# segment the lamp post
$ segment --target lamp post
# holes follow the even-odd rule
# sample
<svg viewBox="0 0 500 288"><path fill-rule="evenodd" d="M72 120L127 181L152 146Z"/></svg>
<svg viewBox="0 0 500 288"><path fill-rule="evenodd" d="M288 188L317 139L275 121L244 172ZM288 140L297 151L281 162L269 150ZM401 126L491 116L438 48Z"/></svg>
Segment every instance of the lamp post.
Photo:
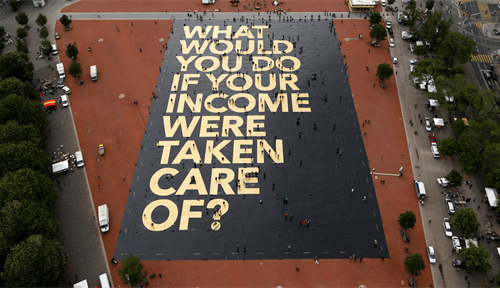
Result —
<svg viewBox="0 0 500 288"><path fill-rule="evenodd" d="M129 283L130 279L130 278L128 274L124 275L126 276L127 282L129 286L129 288L131 288L130 281Z"/></svg>
<svg viewBox="0 0 500 288"><path fill-rule="evenodd" d="M90 133L90 131L87 125L86 129L87 128L88 133L91 144L94 154L96 161L99 161L99 159L98 159L95 151L94 148L91 138Z"/></svg>
<svg viewBox="0 0 500 288"><path fill-rule="evenodd" d="M407 157L409 153L409 149L411 144L411 142L409 142L408 147L407 153L404 160L403 165L399 170L399 177L403 176L404 172L403 171Z"/></svg>

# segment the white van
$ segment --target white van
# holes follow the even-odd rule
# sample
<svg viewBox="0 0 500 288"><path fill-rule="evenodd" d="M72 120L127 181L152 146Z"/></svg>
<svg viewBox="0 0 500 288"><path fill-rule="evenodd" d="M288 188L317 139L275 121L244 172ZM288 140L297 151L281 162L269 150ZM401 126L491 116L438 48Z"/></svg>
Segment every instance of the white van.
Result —
<svg viewBox="0 0 500 288"><path fill-rule="evenodd" d="M386 0L381 0L381 4L384 8L386 5Z"/></svg>
<svg viewBox="0 0 500 288"><path fill-rule="evenodd" d="M52 53L53 55L57 55L58 54L57 45L55 44L50 45L52 46Z"/></svg>
<svg viewBox="0 0 500 288"><path fill-rule="evenodd" d="M96 65L94 65L90 67L90 72L91 80L93 81L97 81L98 77L97 76L97 70Z"/></svg>
<svg viewBox="0 0 500 288"><path fill-rule="evenodd" d="M110 288L110 286L108 278L106 273L104 273L99 276L100 283L102 288Z"/></svg>
<svg viewBox="0 0 500 288"><path fill-rule="evenodd" d="M68 97L65 95L61 95L60 97L61 103L63 107L67 107L69 106Z"/></svg>
<svg viewBox="0 0 500 288"><path fill-rule="evenodd" d="M81 151L77 151L76 153L75 151L75 155L77 167L79 167L80 168L84 166L84 162L82 153Z"/></svg>
<svg viewBox="0 0 500 288"><path fill-rule="evenodd" d="M455 214L455 206L451 199L446 199L446 204L447 210L449 214Z"/></svg>
<svg viewBox="0 0 500 288"><path fill-rule="evenodd" d="M426 196L426 192L424 183L418 180L416 180L414 181L415 185L417 194L417 198L420 199L424 199Z"/></svg>

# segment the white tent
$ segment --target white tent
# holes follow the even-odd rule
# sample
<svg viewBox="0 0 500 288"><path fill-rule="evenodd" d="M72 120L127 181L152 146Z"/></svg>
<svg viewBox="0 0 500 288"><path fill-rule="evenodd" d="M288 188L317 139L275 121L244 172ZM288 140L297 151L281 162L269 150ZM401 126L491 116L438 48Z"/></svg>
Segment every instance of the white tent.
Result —
<svg viewBox="0 0 500 288"><path fill-rule="evenodd" d="M81 281L77 283L74 284L74 288L89 288L87 280L82 280L84 281Z"/></svg>
<svg viewBox="0 0 500 288"><path fill-rule="evenodd" d="M434 118L434 125L437 126L443 127L444 126L444 122L443 118Z"/></svg>
<svg viewBox="0 0 500 288"><path fill-rule="evenodd" d="M485 189L487 196L489 204L491 207L495 207L496 209L498 202L498 194L496 190L497 189L491 188L485 188Z"/></svg>
<svg viewBox="0 0 500 288"><path fill-rule="evenodd" d="M439 107L439 101L435 99L429 99L430 106L433 107Z"/></svg>

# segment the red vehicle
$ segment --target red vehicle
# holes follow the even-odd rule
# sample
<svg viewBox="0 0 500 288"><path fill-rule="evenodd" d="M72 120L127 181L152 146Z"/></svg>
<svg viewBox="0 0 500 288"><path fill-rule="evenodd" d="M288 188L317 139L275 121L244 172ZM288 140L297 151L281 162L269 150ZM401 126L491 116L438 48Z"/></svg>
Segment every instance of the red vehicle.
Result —
<svg viewBox="0 0 500 288"><path fill-rule="evenodd" d="M432 147L433 146L437 146L437 141L435 137L434 133L430 133L429 136L430 142Z"/></svg>
<svg viewBox="0 0 500 288"><path fill-rule="evenodd" d="M57 109L56 102L56 100L54 99L50 99L52 100L48 100L43 103L43 107L45 108L47 112L51 112Z"/></svg>

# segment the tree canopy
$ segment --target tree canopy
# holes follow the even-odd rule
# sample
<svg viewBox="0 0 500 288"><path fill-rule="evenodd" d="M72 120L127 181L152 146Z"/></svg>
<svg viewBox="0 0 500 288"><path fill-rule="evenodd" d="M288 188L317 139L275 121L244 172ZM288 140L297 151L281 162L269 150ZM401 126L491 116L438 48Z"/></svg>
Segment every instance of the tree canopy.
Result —
<svg viewBox="0 0 500 288"><path fill-rule="evenodd" d="M45 39L49 36L49 32L47 28L46 27L42 27L44 28L41 28L39 34L40 38Z"/></svg>
<svg viewBox="0 0 500 288"><path fill-rule="evenodd" d="M63 247L59 244L57 240L51 240L47 239L41 235L32 235L27 239L14 247L6 257L3 271L1 275L8 287L61 287L64 276L64 272L67 266L67 257Z"/></svg>
<svg viewBox="0 0 500 288"><path fill-rule="evenodd" d="M26 81L23 82L16 78L11 77L0 81L0 100L3 99L7 96L12 94L16 94L20 96L25 97L31 100L37 101L41 100L36 90L34 90L30 83Z"/></svg>
<svg viewBox="0 0 500 288"><path fill-rule="evenodd" d="M476 272L485 274L493 268L489 261L489 253L483 245L476 246L471 244L468 249L462 249L460 253L466 260L466 265L467 269L471 271L472 273Z"/></svg>
<svg viewBox="0 0 500 288"><path fill-rule="evenodd" d="M36 145L41 150L45 149L47 145L47 142L42 136L39 129L33 125L21 125L14 121L8 121L6 124L0 125L0 143L11 143L30 142Z"/></svg>
<svg viewBox="0 0 500 288"><path fill-rule="evenodd" d="M39 47L39 48L43 55L47 56L51 54L53 50L52 45L49 40L45 40L43 41L42 41L40 46Z"/></svg>
<svg viewBox="0 0 500 288"><path fill-rule="evenodd" d="M17 38L21 39L25 39L28 35L28 33L24 28L20 27L19 27L16 32L17 36Z"/></svg>
<svg viewBox="0 0 500 288"><path fill-rule="evenodd" d="M437 56L445 62L450 68L454 66L455 62L459 61L458 62L463 64L471 61L472 55L476 55L478 54L474 47L476 43L473 39L466 35L462 35L461 33L452 31L448 31L446 35L440 43L436 52Z"/></svg>
<svg viewBox="0 0 500 288"><path fill-rule="evenodd" d="M415 227L416 221L416 215L411 211L407 211L404 213L400 214L400 216L398 222L400 224L401 228L405 230L412 229Z"/></svg>
<svg viewBox="0 0 500 288"><path fill-rule="evenodd" d="M425 45L419 45L414 47L414 54L418 56L418 59L420 56L424 56L428 54L428 53L427 49Z"/></svg>
<svg viewBox="0 0 500 288"><path fill-rule="evenodd" d="M405 258L404 262L405 266L405 269L410 275L415 276L421 275L421 271L425 270L426 265L424 260L421 254L417 253L414 254L410 255L409 255Z"/></svg>
<svg viewBox="0 0 500 288"><path fill-rule="evenodd" d="M19 143L14 143L0 144L0 160L0 177L11 171L26 168L32 169L39 172L44 173L50 168L51 160L45 157L44 151L37 148L33 143L27 142L23 142Z"/></svg>
<svg viewBox="0 0 500 288"><path fill-rule="evenodd" d="M47 17L44 15L40 13L37 18L35 22L41 27L45 27L45 25L47 22Z"/></svg>
<svg viewBox="0 0 500 288"><path fill-rule="evenodd" d="M67 15L63 14L60 19L61 24L65 27L69 26L70 25L72 21Z"/></svg>
<svg viewBox="0 0 500 288"><path fill-rule="evenodd" d="M68 44L66 50L66 54L68 57L72 59L76 59L76 58L78 54L78 48L76 44L76 43L72 44Z"/></svg>
<svg viewBox="0 0 500 288"><path fill-rule="evenodd" d="M18 12L17 16L16 17L16 21L17 21L19 25L23 26L27 24L29 20L29 18L27 14L23 12Z"/></svg>
<svg viewBox="0 0 500 288"><path fill-rule="evenodd" d="M374 25L377 24L381 23L382 19L382 17L380 13L376 11L375 12L371 12L369 16L369 23Z"/></svg>
<svg viewBox="0 0 500 288"><path fill-rule="evenodd" d="M46 239L58 239L60 236L59 224L55 220L53 215L35 202L27 200L20 201L16 200L6 204L0 211L0 255L3 260L10 249L32 235L42 234Z"/></svg>
<svg viewBox="0 0 500 288"><path fill-rule="evenodd" d="M377 42L379 42L385 39L387 35L387 32L384 26L380 24L375 24L373 28L370 32L370 37L374 39L376 39Z"/></svg>
<svg viewBox="0 0 500 288"><path fill-rule="evenodd" d="M80 64L76 62L72 62L70 66L68 72L71 75L75 77L79 77L82 73L82 70Z"/></svg>
<svg viewBox="0 0 500 288"><path fill-rule="evenodd" d="M377 67L377 71L376 75L380 80L384 82L389 79L393 74L394 73L393 70L390 65L386 63L382 63Z"/></svg>
<svg viewBox="0 0 500 288"><path fill-rule="evenodd" d="M29 52L28 46L22 41L19 39L17 39L16 42L16 51L19 52L28 54Z"/></svg>
<svg viewBox="0 0 500 288"><path fill-rule="evenodd" d="M462 186L463 180L463 178L460 172L454 169L452 169L448 175L444 177L454 186Z"/></svg>
<svg viewBox="0 0 500 288"><path fill-rule="evenodd" d="M54 190L54 186L51 180L42 173L28 168L15 171L10 171L0 178L0 207L15 200L20 201L25 200L29 200L37 203L37 206L46 209L50 209L58 198L58 194Z"/></svg>
<svg viewBox="0 0 500 288"><path fill-rule="evenodd" d="M481 226L477 219L477 216L473 208L464 208L457 211L453 220L453 226L459 230L461 234L465 235L470 236L477 232L480 226Z"/></svg>
<svg viewBox="0 0 500 288"><path fill-rule="evenodd" d="M10 51L0 55L0 77L3 79L14 77L18 79L23 82L26 81L31 82L33 78L34 74L34 65L30 61L28 55L24 53L14 51Z"/></svg>
<svg viewBox="0 0 500 288"><path fill-rule="evenodd" d="M132 286L136 286L139 282L143 280L147 274L147 271L142 271L144 266L140 262L139 258L131 254L122 260L122 268L118 272L124 284L129 284ZM127 280L126 275L128 275L130 280Z"/></svg>
<svg viewBox="0 0 500 288"><path fill-rule="evenodd" d="M5 124L9 121L15 120L21 125L33 125L41 130L47 126L48 122L46 116L45 111L41 103L39 102L32 101L24 97L12 94L7 96L0 100L0 125Z"/></svg>

